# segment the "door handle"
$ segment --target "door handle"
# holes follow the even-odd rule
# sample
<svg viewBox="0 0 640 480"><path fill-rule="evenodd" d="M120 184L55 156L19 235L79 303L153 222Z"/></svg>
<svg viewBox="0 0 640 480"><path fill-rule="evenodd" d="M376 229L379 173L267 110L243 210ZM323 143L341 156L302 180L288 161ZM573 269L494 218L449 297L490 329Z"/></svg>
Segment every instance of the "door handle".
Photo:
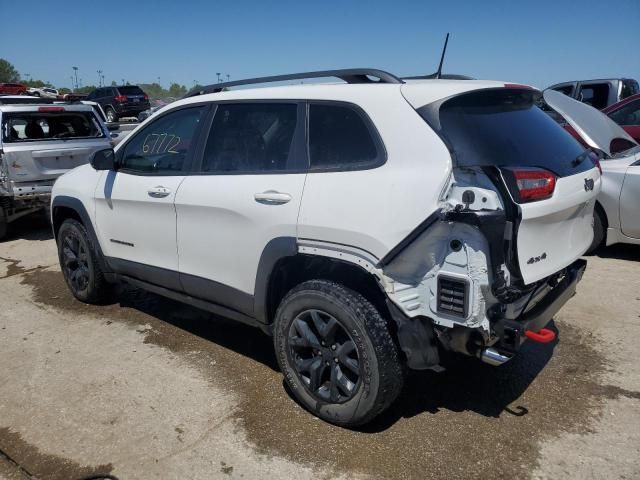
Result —
<svg viewBox="0 0 640 480"><path fill-rule="evenodd" d="M267 205L276 205L285 204L289 202L292 198L289 194L270 190L262 193L258 193L254 194L254 198L256 202L261 203Z"/></svg>
<svg viewBox="0 0 640 480"><path fill-rule="evenodd" d="M168 196L171 194L171 190L163 186L157 186L148 190L148 194L150 197L157 198L163 198Z"/></svg>

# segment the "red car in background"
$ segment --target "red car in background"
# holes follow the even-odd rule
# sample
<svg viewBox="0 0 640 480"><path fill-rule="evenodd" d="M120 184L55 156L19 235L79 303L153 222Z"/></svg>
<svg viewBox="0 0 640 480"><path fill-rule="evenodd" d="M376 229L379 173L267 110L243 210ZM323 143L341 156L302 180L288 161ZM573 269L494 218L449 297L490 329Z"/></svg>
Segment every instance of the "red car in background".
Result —
<svg viewBox="0 0 640 480"><path fill-rule="evenodd" d="M602 112L606 114L615 122L619 125L632 137L640 144L640 94L635 94L603 109Z"/></svg>
<svg viewBox="0 0 640 480"><path fill-rule="evenodd" d="M25 85L20 84L16 83L0 83L0 94L13 95L22 95L27 93L27 89Z"/></svg>

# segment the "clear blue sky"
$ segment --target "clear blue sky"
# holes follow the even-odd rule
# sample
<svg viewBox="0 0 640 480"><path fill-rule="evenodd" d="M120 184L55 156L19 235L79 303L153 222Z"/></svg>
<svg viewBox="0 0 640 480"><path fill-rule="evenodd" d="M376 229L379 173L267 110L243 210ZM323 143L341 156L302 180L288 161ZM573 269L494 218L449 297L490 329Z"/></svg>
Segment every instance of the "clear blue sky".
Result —
<svg viewBox="0 0 640 480"><path fill-rule="evenodd" d="M106 81L145 83L160 80L165 87L172 80L192 87L194 79L203 84L216 82L216 72L230 74L232 79L300 71L352 67L377 67L402 75L428 73L435 71L445 33L452 32L444 72L467 74L479 78L508 80L543 87L562 80L625 76L640 79L640 0L583 0L578 2L562 0L396 1L254 1L250 0L204 1L63 1L59 2L0 0L0 56L10 60L22 74L49 81L58 86L69 86L73 65L77 66L84 85L97 83L97 69L104 70Z"/></svg>

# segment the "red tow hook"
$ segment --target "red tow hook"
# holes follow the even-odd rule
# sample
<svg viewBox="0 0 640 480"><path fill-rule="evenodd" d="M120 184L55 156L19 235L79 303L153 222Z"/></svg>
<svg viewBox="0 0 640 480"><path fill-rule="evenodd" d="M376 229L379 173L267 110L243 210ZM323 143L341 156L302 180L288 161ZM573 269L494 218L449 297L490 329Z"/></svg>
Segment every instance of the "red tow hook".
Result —
<svg viewBox="0 0 640 480"><path fill-rule="evenodd" d="M531 330L525 330L524 335L531 340L541 343L548 343L552 341L556 338L556 333L553 331L545 328L541 328L538 333Z"/></svg>

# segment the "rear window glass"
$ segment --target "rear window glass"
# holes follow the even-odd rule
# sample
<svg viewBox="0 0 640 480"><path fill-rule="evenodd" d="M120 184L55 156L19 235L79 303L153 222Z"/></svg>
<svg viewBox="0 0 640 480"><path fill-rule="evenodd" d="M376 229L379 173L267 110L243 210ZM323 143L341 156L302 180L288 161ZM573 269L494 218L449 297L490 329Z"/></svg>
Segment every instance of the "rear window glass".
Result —
<svg viewBox="0 0 640 480"><path fill-rule="evenodd" d="M121 95L144 95L144 93L140 87L136 86L124 86L120 87L116 87Z"/></svg>
<svg viewBox="0 0 640 480"><path fill-rule="evenodd" d="M5 143L56 140L65 140L77 138L99 138L105 136L92 112L67 112L52 112L46 113L34 112L7 113L3 116L2 131L3 140Z"/></svg>
<svg viewBox="0 0 640 480"><path fill-rule="evenodd" d="M451 98L440 105L426 105L418 110L422 116L441 136L448 145L457 166L496 166L501 167L524 166L545 168L560 176L568 176L593 168L593 164L588 161L577 162L577 158L584 152L584 148L552 118L535 105L540 95L538 91L510 89L478 90Z"/></svg>

